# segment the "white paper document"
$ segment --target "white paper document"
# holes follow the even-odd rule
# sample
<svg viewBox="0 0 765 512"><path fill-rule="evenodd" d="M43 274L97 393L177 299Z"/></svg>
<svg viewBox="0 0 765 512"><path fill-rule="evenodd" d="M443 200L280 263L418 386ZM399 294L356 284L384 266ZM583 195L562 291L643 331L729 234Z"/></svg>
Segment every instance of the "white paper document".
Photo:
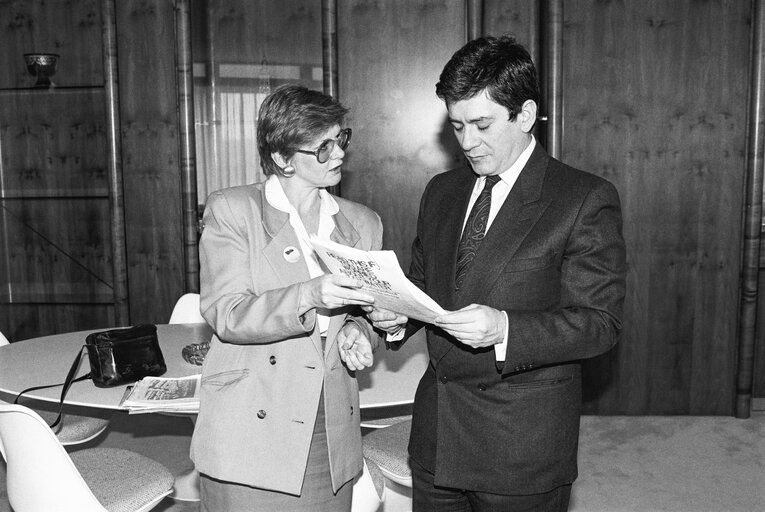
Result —
<svg viewBox="0 0 765 512"><path fill-rule="evenodd" d="M432 323L437 316L447 313L436 302L416 286L405 276L393 251L365 251L341 245L334 242L311 237L311 243L318 256L333 274L339 274L360 280L364 283L362 289L375 296L375 306L405 315L410 318Z"/></svg>
<svg viewBox="0 0 765 512"><path fill-rule="evenodd" d="M201 381L201 375L195 375L181 378L146 377L135 383L129 390L121 405L122 409L127 409L130 414L162 412L187 413L197 413L199 408L199 392Z"/></svg>

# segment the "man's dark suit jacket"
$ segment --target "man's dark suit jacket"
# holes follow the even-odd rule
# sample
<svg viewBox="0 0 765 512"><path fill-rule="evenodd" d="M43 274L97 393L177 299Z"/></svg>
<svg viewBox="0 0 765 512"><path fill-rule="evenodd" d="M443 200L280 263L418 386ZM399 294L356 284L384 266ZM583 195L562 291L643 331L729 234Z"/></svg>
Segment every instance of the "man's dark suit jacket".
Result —
<svg viewBox="0 0 765 512"><path fill-rule="evenodd" d="M435 485L501 494L528 494L544 492L575 480L581 400L580 360L604 353L616 343L621 324L625 284L625 248L618 192L608 181L570 167L550 157L538 144L484 238L460 291L455 293L456 252L468 203L476 176L468 167L437 174L427 186L421 201L416 239L413 245L410 279L447 310L455 310L476 302L508 313L508 340L505 364L497 363L493 347L475 350L460 343L433 325L426 326L430 363L416 391L409 456L435 474ZM407 337L419 326L410 324Z"/></svg>

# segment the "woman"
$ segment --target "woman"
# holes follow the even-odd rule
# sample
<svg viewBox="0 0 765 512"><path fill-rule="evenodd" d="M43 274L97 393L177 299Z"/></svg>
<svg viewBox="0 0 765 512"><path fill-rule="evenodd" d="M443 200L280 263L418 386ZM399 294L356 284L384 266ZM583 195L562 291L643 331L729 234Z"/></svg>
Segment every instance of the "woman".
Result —
<svg viewBox="0 0 765 512"><path fill-rule="evenodd" d="M361 283L351 278L324 273L307 240L313 235L365 250L381 248L382 225L378 215L366 207L329 194L324 188L338 184L351 129L342 127L347 109L328 95L290 84L273 91L260 108L257 139L262 168L268 177L265 182L213 192L207 202L200 245L201 279L201 313L216 332L203 366L200 409L192 441L192 458L201 472L202 511L278 510L335 511L350 510L353 479L362 468L358 394L354 371L370 366L378 339L359 306L373 304L373 297L360 289Z"/></svg>

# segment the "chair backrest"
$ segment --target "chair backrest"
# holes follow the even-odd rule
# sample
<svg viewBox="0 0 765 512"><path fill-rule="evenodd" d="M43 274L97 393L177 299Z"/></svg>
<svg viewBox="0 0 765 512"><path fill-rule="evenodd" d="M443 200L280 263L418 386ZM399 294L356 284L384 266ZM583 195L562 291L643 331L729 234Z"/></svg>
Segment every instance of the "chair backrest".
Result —
<svg viewBox="0 0 765 512"><path fill-rule="evenodd" d="M95 497L69 456L54 434L37 413L24 406L0 403L0 451L7 463L7 492L10 505L16 512L39 511L43 510L105 512L106 510Z"/></svg>
<svg viewBox="0 0 765 512"><path fill-rule="evenodd" d="M196 293L187 293L179 298L175 305L168 323L172 324L181 323L204 323L205 321L200 312L200 295Z"/></svg>

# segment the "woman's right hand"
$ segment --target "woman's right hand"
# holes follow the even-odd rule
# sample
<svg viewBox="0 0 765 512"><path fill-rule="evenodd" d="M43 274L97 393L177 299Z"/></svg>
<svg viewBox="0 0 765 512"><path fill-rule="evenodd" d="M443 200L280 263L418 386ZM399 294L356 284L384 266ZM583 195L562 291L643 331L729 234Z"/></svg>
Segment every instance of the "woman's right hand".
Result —
<svg viewBox="0 0 765 512"><path fill-rule="evenodd" d="M346 276L331 274L325 274L304 283L301 296L301 311L306 311L313 308L321 308L334 309L351 305L368 306L374 304L374 296L361 290L364 282Z"/></svg>
<svg viewBox="0 0 765 512"><path fill-rule="evenodd" d="M391 335L396 335L405 327L409 320L407 316L395 313L388 310L376 308L372 306L363 306L362 309L367 313L367 317L375 328L382 330Z"/></svg>

